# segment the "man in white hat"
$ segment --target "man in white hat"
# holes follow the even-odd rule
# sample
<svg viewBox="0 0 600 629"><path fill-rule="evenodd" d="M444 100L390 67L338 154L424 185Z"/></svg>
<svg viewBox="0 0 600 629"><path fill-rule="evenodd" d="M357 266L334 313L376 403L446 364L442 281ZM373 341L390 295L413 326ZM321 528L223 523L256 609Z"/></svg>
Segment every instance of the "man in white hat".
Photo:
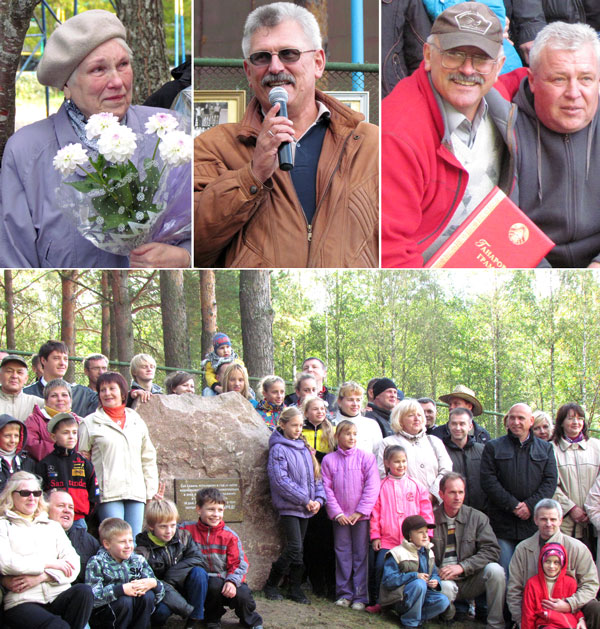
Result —
<svg viewBox="0 0 600 629"><path fill-rule="evenodd" d="M470 389L463 385L457 385L451 393L439 397L439 400L448 404L449 412L456 408L466 408L471 411L473 416L480 416L483 412L483 407L480 401L476 397L474 392ZM491 439L489 432L482 426L478 424L473 420L471 429L469 435L473 437L474 441L483 444ZM448 423L436 427L432 429L432 434L443 440L451 438Z"/></svg>

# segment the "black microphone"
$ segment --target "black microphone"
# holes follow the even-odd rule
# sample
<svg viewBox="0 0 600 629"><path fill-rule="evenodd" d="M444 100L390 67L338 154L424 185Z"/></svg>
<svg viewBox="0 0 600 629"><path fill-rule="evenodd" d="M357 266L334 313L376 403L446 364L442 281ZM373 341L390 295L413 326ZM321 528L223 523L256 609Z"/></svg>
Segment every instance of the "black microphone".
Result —
<svg viewBox="0 0 600 629"><path fill-rule="evenodd" d="M288 94L284 87L278 86L271 89L269 93L269 100L272 107L276 103L280 103L280 109L278 115L280 115L287 118L287 108ZM290 171L293 167L292 151L289 142L282 142L278 149L279 166L281 170Z"/></svg>

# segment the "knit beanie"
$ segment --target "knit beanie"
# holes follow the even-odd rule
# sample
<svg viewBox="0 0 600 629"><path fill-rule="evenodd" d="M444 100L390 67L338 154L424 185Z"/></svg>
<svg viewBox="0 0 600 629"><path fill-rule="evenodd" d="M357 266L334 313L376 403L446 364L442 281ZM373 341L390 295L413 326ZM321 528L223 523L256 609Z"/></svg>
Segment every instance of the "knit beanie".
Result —
<svg viewBox="0 0 600 629"><path fill-rule="evenodd" d="M216 333L213 337L212 341L215 352L219 347L226 345L231 346L231 342L229 338L226 334L222 333Z"/></svg>

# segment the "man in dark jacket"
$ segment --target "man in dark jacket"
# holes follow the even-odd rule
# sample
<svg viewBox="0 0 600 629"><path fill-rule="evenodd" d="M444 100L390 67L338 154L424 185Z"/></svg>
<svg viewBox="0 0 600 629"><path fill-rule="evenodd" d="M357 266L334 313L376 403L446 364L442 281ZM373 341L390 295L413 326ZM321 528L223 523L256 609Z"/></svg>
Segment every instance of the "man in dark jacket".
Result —
<svg viewBox="0 0 600 629"><path fill-rule="evenodd" d="M97 553L100 547L98 540L88 533L88 531L84 528L73 526L74 520L74 504L73 499L68 492L60 490L56 490L49 493L48 504L48 517L60 524L80 558L81 563L81 567L76 583L84 583L85 579L85 572L88 561L92 557Z"/></svg>
<svg viewBox="0 0 600 629"><path fill-rule="evenodd" d="M510 21L511 38L520 49L522 55L526 61L536 36L547 23L558 21L573 23L586 23L593 27L596 31L600 31L600 4L595 0L504 0L507 16Z"/></svg>
<svg viewBox="0 0 600 629"><path fill-rule="evenodd" d="M508 565L517 544L535 533L536 526L533 520L533 513L536 503L543 498L551 498L557 487L557 468L552 444L541 440L534 436L532 429L533 417L531 409L527 404L519 403L511 407L505 419L507 434L485 444L481 462L481 486L488 499L488 515L501 548L500 563L508 574Z"/></svg>
<svg viewBox="0 0 600 629"><path fill-rule="evenodd" d="M457 407L451 411L448 424L450 435L442 440L452 461L452 470L464 476L467 480L465 490L465 504L482 512L486 512L486 498L481 488L480 479L480 466L484 445L475 441L469 433L473 423L472 414L469 409Z"/></svg>
<svg viewBox="0 0 600 629"><path fill-rule="evenodd" d="M504 629L504 623L502 610L505 590L505 572L497 562L500 554L500 549L487 516L477 510L463 504L465 496L465 479L460 473L452 472L443 477L440 482L440 496L443 502L434 509L434 514L436 526L432 540L436 563L441 580L441 588L451 601L473 599L485 592L488 606L487 627L491 629Z"/></svg>
<svg viewBox="0 0 600 629"><path fill-rule="evenodd" d="M382 0L381 13L381 51L382 67L381 71L382 85L382 98L391 92L398 81L404 78L416 70L423 58L423 46L431 30L431 24L423 4L422 0Z"/></svg>
<svg viewBox="0 0 600 629"><path fill-rule="evenodd" d="M417 399L422 408L425 416L426 424L426 430L427 434L434 434L434 429L436 428L437 408L436 402L430 398L425 397Z"/></svg>
<svg viewBox="0 0 600 629"><path fill-rule="evenodd" d="M337 407L335 395L325 386L325 382L327 374L327 369L324 362L320 358L314 357L308 357L303 361L302 368L302 372L311 374L315 380L317 387L317 396L325 401L330 412L335 412ZM286 396L284 401L287 406L296 404L299 398L295 392Z"/></svg>
<svg viewBox="0 0 600 629"><path fill-rule="evenodd" d="M60 341L49 340L41 346L38 353L42 367L43 375L39 380L23 389L24 393L37 396L43 398L44 386L49 382L55 379L64 377L68 367L68 347L64 342ZM77 384L71 384L72 401L71 410L80 417L85 417L98 409L98 394L85 385Z"/></svg>
<svg viewBox="0 0 600 629"><path fill-rule="evenodd" d="M394 434L390 424L390 418L391 412L400 400L398 398L398 390L395 383L390 378L380 378L373 387L374 400L368 404L365 416L374 419L378 424L384 438Z"/></svg>
<svg viewBox="0 0 600 629"><path fill-rule="evenodd" d="M518 148L516 164L520 183L518 205L556 244L545 258L554 267L600 267L600 178L593 175L600 170L600 141L598 108L600 73L600 44L596 32L589 25L554 22L545 27L537 37L531 50L529 75L521 83L513 101L519 109L515 127Z"/></svg>

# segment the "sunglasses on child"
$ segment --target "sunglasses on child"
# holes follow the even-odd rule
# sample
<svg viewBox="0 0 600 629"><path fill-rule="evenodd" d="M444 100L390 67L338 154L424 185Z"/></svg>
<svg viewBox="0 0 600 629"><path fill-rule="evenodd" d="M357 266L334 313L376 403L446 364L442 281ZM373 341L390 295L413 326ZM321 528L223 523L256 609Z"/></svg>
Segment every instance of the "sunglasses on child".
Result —
<svg viewBox="0 0 600 629"><path fill-rule="evenodd" d="M32 495L39 498L42 494L42 490L16 490L12 493L18 493L21 497L26 498Z"/></svg>
<svg viewBox="0 0 600 629"><path fill-rule="evenodd" d="M266 66L270 64L273 55L277 55L282 63L290 63L297 62L302 54L310 52L315 52L316 50L310 50L302 51L298 49L286 48L274 53L266 51L259 51L251 54L248 59L254 66Z"/></svg>

